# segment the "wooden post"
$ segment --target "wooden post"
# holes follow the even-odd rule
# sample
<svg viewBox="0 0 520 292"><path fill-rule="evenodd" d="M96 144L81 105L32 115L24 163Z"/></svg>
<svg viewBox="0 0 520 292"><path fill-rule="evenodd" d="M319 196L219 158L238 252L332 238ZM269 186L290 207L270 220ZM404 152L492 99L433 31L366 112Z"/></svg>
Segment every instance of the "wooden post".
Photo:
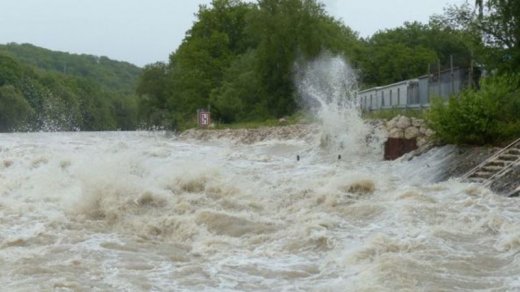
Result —
<svg viewBox="0 0 520 292"><path fill-rule="evenodd" d="M431 77L431 64L428 64L428 76L427 91L426 89L427 93L427 97L426 95L428 103L431 103L430 98L430 93Z"/></svg>
<svg viewBox="0 0 520 292"><path fill-rule="evenodd" d="M470 66L468 76L468 87L470 90L473 86L473 52L471 49L470 54Z"/></svg>
<svg viewBox="0 0 520 292"><path fill-rule="evenodd" d="M438 68L437 72L438 74L437 80L438 84L438 96L441 97L442 97L441 90L441 70L440 59L438 59L438 64L437 62Z"/></svg>
<svg viewBox="0 0 520 292"><path fill-rule="evenodd" d="M451 90L450 95L453 95L455 91L454 75L453 60L453 55L450 55L450 68L451 86Z"/></svg>

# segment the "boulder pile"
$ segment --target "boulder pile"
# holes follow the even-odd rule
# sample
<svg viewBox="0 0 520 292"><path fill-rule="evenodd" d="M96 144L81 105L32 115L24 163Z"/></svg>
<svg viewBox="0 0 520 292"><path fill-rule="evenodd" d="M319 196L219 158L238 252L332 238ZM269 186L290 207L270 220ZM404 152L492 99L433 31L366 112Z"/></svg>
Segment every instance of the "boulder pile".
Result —
<svg viewBox="0 0 520 292"><path fill-rule="evenodd" d="M411 118L404 116L399 115L390 120L386 122L385 127L388 132L388 137L393 138L416 139L418 148L426 144L435 132L428 128L424 120L415 118Z"/></svg>

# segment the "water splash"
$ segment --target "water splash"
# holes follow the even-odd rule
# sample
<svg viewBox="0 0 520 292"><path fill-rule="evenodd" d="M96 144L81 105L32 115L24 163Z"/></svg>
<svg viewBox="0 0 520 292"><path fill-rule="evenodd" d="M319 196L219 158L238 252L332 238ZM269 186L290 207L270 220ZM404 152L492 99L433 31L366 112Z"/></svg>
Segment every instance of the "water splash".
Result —
<svg viewBox="0 0 520 292"><path fill-rule="evenodd" d="M367 149L372 149L368 138L373 132L371 127L363 121L359 107L355 99L355 94L358 89L356 73L342 57L332 55L328 53L324 53L314 60L302 66L296 66L296 85L304 106L320 121L322 133L320 146L328 151L347 154L367 153ZM378 145L380 139L373 139Z"/></svg>

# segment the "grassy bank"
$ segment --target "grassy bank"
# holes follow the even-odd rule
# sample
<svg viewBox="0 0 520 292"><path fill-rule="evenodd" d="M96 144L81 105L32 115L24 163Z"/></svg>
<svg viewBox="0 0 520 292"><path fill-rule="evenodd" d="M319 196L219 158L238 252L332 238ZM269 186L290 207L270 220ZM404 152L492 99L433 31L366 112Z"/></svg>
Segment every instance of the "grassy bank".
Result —
<svg viewBox="0 0 520 292"><path fill-rule="evenodd" d="M408 117L412 117L420 119L424 119L427 111L427 109L383 109L385 110L371 111L362 113L362 116L364 119L375 120L379 119L384 120L390 120L395 117L400 115Z"/></svg>

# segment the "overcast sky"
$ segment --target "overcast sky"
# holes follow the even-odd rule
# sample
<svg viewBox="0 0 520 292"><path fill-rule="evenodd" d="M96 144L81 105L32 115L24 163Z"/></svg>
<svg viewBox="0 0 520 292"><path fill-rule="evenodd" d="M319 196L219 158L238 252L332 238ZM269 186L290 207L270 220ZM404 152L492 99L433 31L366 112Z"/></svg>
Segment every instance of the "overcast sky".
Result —
<svg viewBox="0 0 520 292"><path fill-rule="evenodd" d="M29 43L54 50L105 56L113 59L125 61L141 66L158 61L166 61L170 53L176 49L182 40L186 31L192 26L199 4L208 4L212 0L57 0L1 0L0 29L0 43ZM414 21L427 22L430 15L442 13L445 6L449 4L462 4L467 0L324 0L328 12L339 19L363 36L368 36L381 29L392 28L402 25L406 21Z"/></svg>

